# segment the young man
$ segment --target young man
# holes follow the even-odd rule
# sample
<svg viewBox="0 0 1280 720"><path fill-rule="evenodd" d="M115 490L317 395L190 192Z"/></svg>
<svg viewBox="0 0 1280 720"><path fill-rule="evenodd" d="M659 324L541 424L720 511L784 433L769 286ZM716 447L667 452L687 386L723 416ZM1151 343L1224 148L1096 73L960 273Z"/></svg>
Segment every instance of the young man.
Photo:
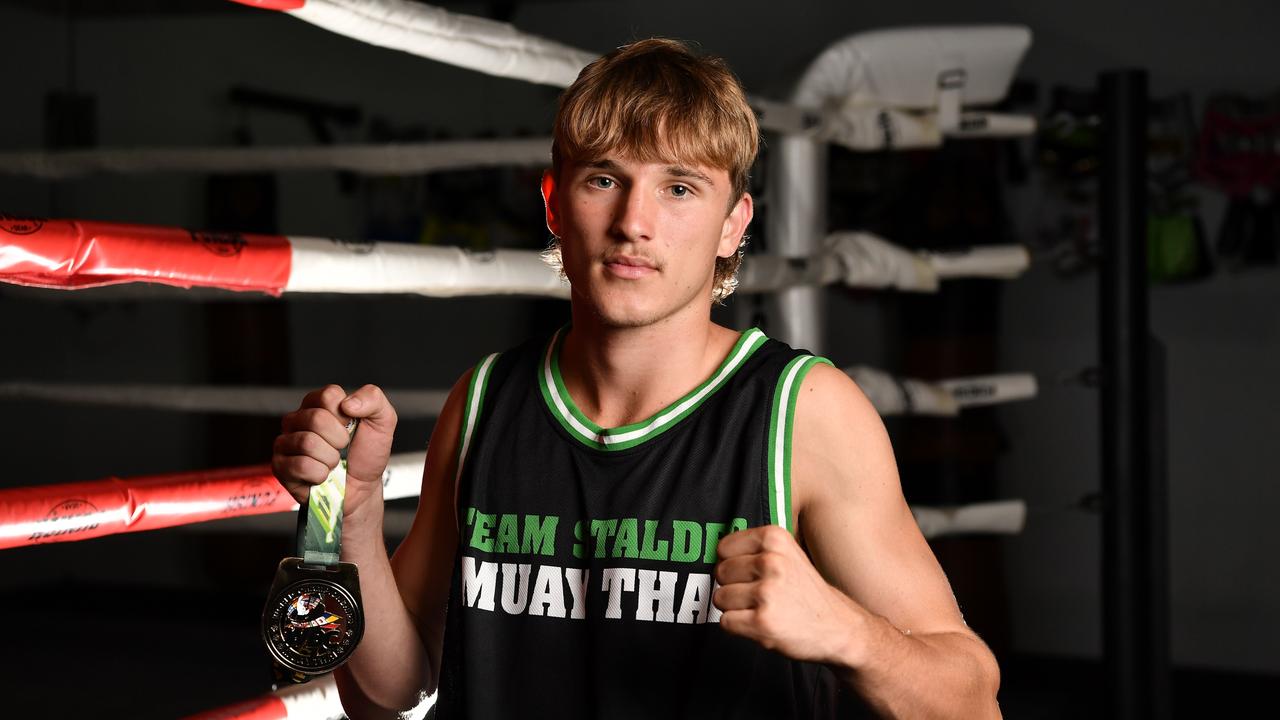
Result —
<svg viewBox="0 0 1280 720"><path fill-rule="evenodd" d="M484 361L457 381L433 431L415 523L389 563L383 545L380 479L390 451L396 413L376 386L348 394L336 385L311 393L285 421L273 462L278 479L300 500L338 461L347 417L364 418L349 453L343 556L359 565L367 622L363 643L336 677L350 717L392 717L438 687L438 717L804 717L855 716L997 718L998 666L988 649L964 623L947 581L904 502L890 445L879 416L851 380L828 364L750 330L738 333L711 323L711 303L732 292L741 239L754 213L746 177L757 151L758 129L739 84L721 61L697 56L676 41L650 40L628 45L592 63L562 97L556 121L553 166L542 182L553 249L572 288L572 325Z"/></svg>

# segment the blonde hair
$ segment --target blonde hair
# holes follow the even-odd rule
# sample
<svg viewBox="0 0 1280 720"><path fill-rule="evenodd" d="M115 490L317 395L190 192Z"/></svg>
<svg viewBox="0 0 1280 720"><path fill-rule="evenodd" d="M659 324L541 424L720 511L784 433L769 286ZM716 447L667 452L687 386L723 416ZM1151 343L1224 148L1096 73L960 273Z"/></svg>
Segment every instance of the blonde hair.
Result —
<svg viewBox="0 0 1280 720"><path fill-rule="evenodd" d="M749 172L759 149L759 132L756 119L739 82L722 58L699 55L681 41L655 37L623 46L587 65L560 98L553 131L552 171L558 181L561 167L567 161L591 161L612 153L643 162L688 163L726 170L731 182L729 213L749 187ZM712 301L719 304L737 288L737 275L747 242L744 235L737 252L727 258L717 257L712 292ZM544 259L563 274L558 237L543 254Z"/></svg>

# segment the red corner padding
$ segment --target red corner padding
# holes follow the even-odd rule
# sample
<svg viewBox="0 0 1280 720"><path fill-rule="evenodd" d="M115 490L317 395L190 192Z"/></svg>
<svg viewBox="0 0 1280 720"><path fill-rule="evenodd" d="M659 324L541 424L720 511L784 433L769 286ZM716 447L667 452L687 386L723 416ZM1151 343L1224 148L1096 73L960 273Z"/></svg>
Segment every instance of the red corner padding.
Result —
<svg viewBox="0 0 1280 720"><path fill-rule="evenodd" d="M172 228L72 220L49 220L0 214L0 281L21 285L69 289L133 282L151 282L187 288L198 286L279 294L287 284L291 267L291 248L287 239L280 236L201 232Z"/></svg>
<svg viewBox="0 0 1280 720"><path fill-rule="evenodd" d="M233 2L254 7L273 10L285 11L299 9L305 5L305 0L230 0Z"/></svg>
<svg viewBox="0 0 1280 720"><path fill-rule="evenodd" d="M0 490L0 549L45 543L74 541L121 533L155 529L225 518L289 511L298 505L276 480L267 465L122 479L113 477L95 481Z"/></svg>

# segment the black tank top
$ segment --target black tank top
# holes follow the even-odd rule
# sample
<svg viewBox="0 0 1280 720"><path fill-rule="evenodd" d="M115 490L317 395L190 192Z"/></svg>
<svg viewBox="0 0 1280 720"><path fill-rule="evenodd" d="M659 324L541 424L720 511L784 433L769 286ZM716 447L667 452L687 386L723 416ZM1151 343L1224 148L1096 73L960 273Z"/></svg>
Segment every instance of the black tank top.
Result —
<svg viewBox="0 0 1280 720"><path fill-rule="evenodd" d="M460 433L456 503L459 543L448 604L437 718L763 718L870 717L859 697L824 666L792 660L721 630L712 598L716 542L733 530L773 523L790 528L790 429L796 394L806 371L824 359L798 352L755 329L744 332L717 371L695 390L644 422L612 429L599 428L574 405L559 376L558 355L566 330L484 359L473 372Z"/></svg>

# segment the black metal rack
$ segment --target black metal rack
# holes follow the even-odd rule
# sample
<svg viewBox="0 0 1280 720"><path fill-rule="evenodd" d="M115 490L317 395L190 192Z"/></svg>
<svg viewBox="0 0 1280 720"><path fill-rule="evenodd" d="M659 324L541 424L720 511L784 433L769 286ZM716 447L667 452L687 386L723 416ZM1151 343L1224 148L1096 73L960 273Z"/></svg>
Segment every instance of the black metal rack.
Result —
<svg viewBox="0 0 1280 720"><path fill-rule="evenodd" d="M1103 647L1109 717L1126 720L1165 720L1171 717L1170 690L1168 535L1168 496L1164 457L1164 355L1162 346L1150 334L1148 311L1147 245L1147 74L1143 70L1127 69L1103 73L1099 79L1102 108L1102 159L1099 192L1099 327L1101 471L1103 506Z"/></svg>

